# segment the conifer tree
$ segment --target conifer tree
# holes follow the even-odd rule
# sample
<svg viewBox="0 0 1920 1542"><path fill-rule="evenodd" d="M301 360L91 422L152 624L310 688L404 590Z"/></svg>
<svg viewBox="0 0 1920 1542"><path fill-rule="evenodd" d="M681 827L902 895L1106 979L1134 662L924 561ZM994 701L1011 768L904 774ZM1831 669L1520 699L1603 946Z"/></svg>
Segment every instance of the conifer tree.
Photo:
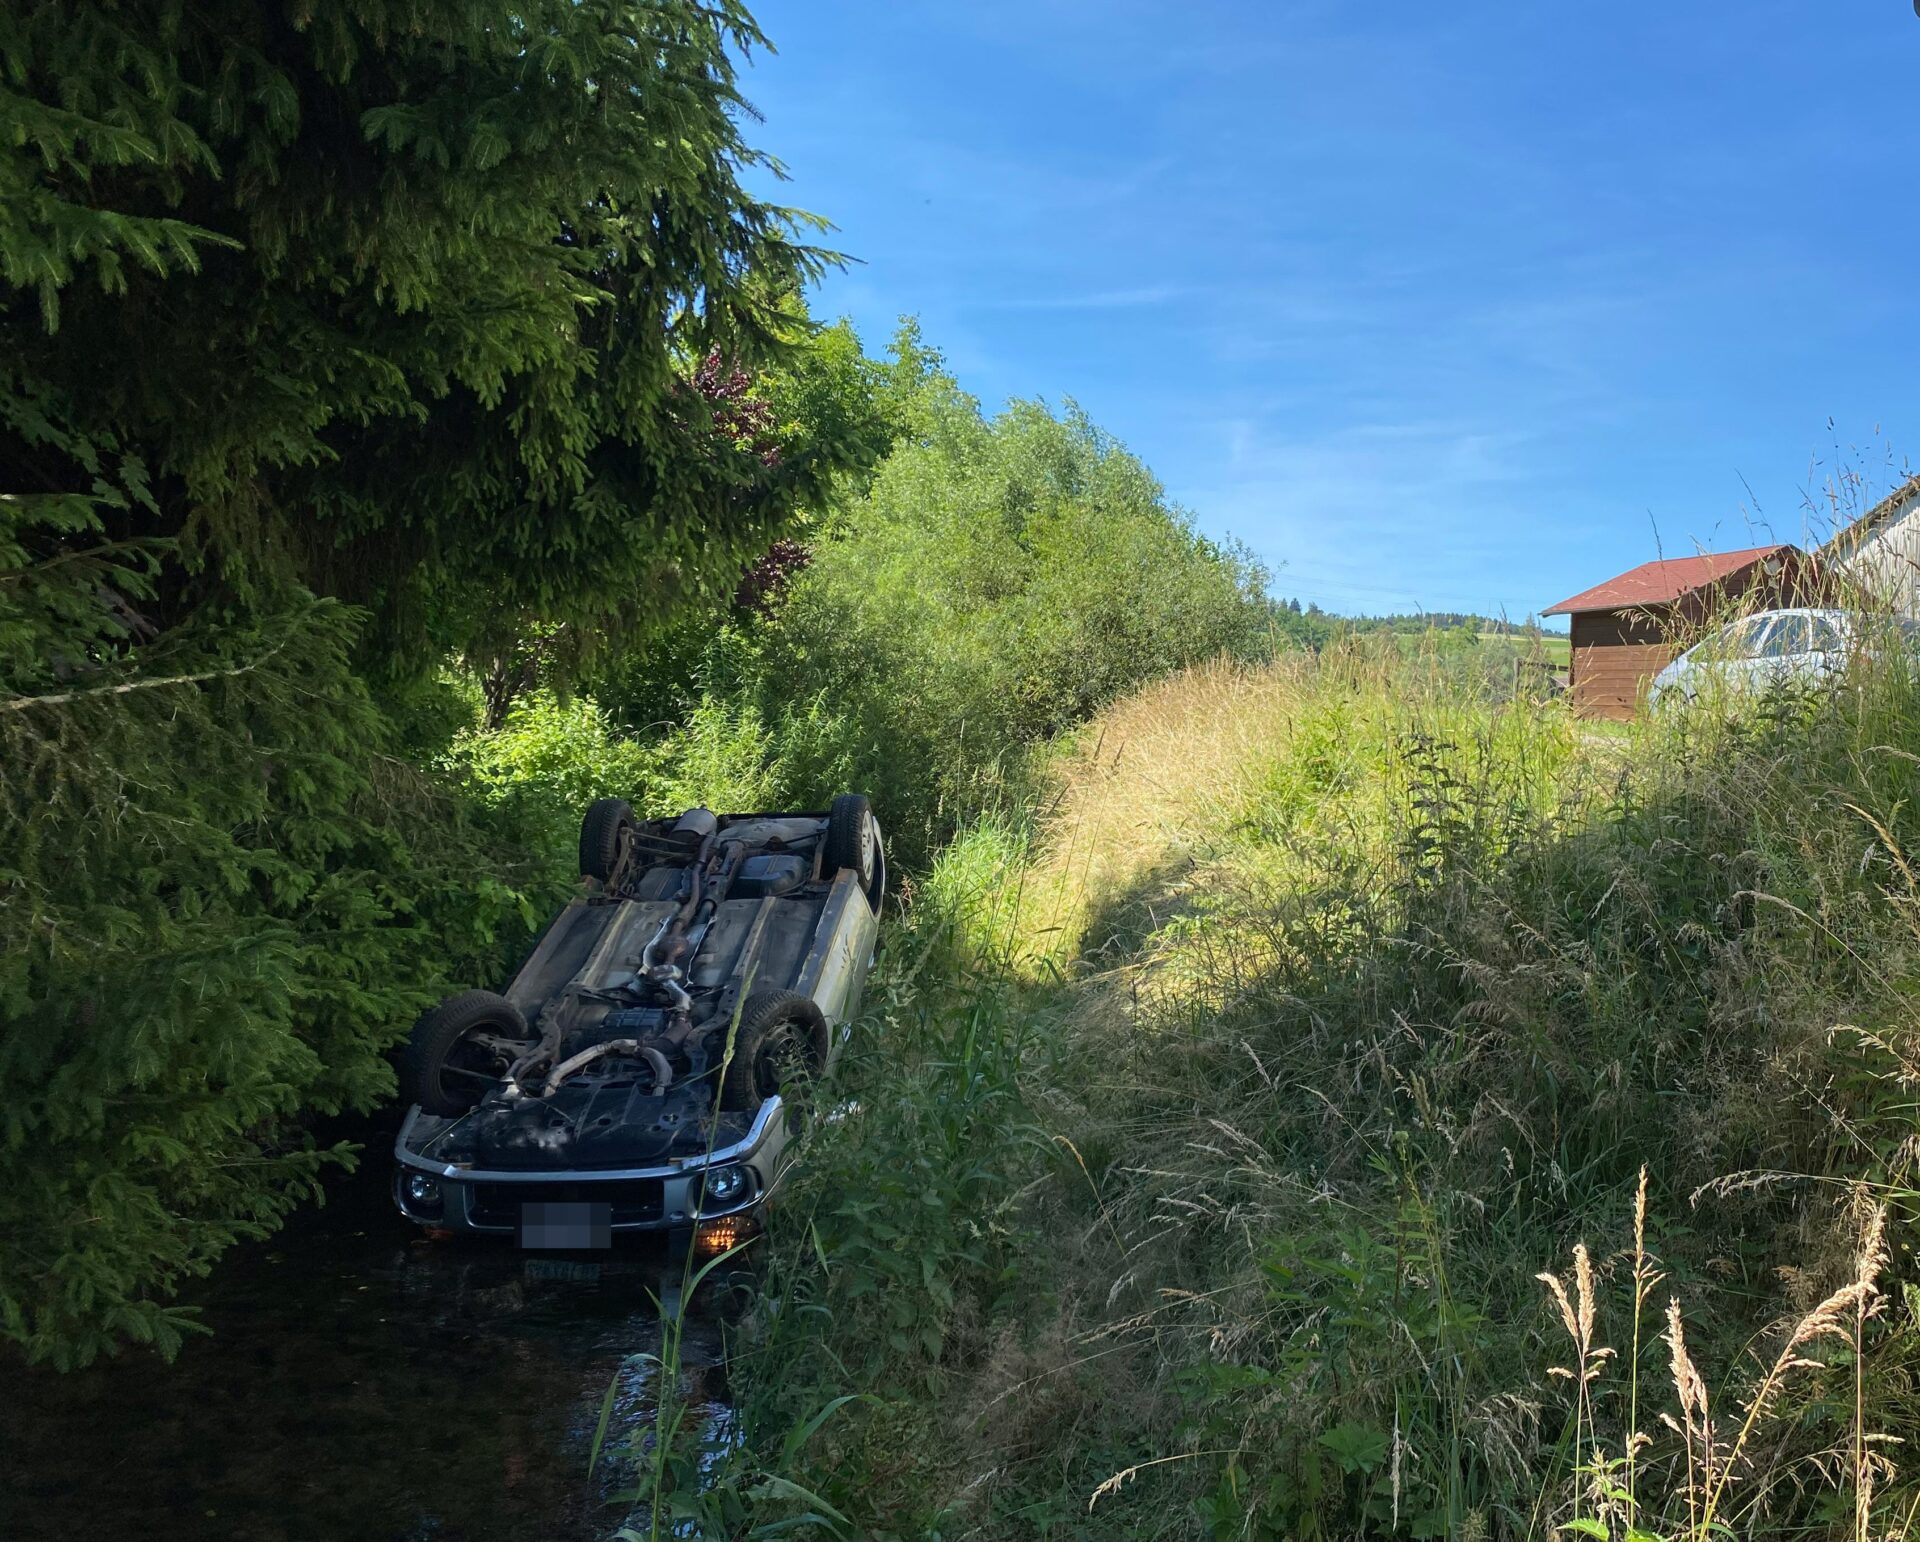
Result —
<svg viewBox="0 0 1920 1542"><path fill-rule="evenodd" d="M818 223L747 189L780 169L745 142L734 58L764 40L734 0L209 0L25 0L0 14L0 492L92 495L111 535L175 535L224 592L253 593L285 580L374 609L378 653L401 668L487 647L503 619L532 615L584 639L616 640L699 592L729 586L789 513L813 503L859 446L844 421L793 422L775 455L730 433L692 377L711 359L750 364L788 354L805 329L798 293L831 257L801 238Z"/></svg>
<svg viewBox="0 0 1920 1542"><path fill-rule="evenodd" d="M746 560L868 450L859 371L807 338L798 296L828 256L803 240L811 222L748 191L778 169L744 142L734 59L762 39L733 0L17 0L0 7L0 1087L0 1334L34 1357L75 1364L131 1340L171 1347L191 1321L170 1298L237 1239L267 1232L340 1153L312 1136L312 1115L369 1108L392 1088L382 1052L450 981L497 978L501 944L553 902L550 875L402 751L426 734L395 705L447 658L508 659L529 628L585 661L707 590L731 591Z"/></svg>

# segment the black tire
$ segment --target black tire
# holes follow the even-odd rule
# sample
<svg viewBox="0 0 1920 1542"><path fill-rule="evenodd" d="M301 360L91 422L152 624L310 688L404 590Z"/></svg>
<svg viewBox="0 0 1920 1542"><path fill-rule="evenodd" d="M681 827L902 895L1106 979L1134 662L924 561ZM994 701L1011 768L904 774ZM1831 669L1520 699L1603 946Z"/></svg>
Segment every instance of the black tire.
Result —
<svg viewBox="0 0 1920 1542"><path fill-rule="evenodd" d="M417 1020L398 1058L401 1096L430 1114L451 1118L472 1109L504 1075L512 1057L472 1036L483 1033L532 1046L533 1036L520 1010L504 997L491 991L473 990L448 998Z"/></svg>
<svg viewBox="0 0 1920 1542"><path fill-rule="evenodd" d="M579 867L582 875L606 882L611 880L624 858L626 847L625 833L634 826L633 810L626 800L611 797L598 800L590 806L583 818L579 846Z"/></svg>
<svg viewBox="0 0 1920 1542"><path fill-rule="evenodd" d="M721 1090L721 1108L752 1113L776 1092L790 1099L825 1072L829 1032L824 1016L812 998L789 991L762 991L750 996L741 1010L733 1053L727 1064Z"/></svg>
<svg viewBox="0 0 1920 1542"><path fill-rule="evenodd" d="M829 871L852 870L872 903L877 907L879 893L884 882L879 830L867 796L855 793L843 793L833 799L825 842L824 867Z"/></svg>

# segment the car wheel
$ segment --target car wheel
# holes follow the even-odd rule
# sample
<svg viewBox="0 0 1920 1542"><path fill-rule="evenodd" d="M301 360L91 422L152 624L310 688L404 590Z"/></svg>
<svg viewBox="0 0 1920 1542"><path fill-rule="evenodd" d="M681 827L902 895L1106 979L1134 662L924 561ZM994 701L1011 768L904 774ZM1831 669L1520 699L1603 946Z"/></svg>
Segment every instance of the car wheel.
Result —
<svg viewBox="0 0 1920 1542"><path fill-rule="evenodd" d="M451 997L421 1016L414 1026L399 1056L401 1096L433 1116L452 1117L469 1111L504 1078L514 1059L532 1045L533 1036L520 1010L501 994L477 989Z"/></svg>
<svg viewBox="0 0 1920 1542"><path fill-rule="evenodd" d="M634 823L633 810L626 800L611 797L600 799L591 805L583 819L579 847L579 866L581 875L609 882L618 870L625 857Z"/></svg>
<svg viewBox="0 0 1920 1542"><path fill-rule="evenodd" d="M796 1106L796 1124L814 1084L823 1071L827 1060L827 1025L818 1005L809 997L788 991L765 991L750 996L741 1011L733 1050L722 1079L721 1108L746 1112L756 1111L769 1097L779 1095Z"/></svg>
<svg viewBox="0 0 1920 1542"><path fill-rule="evenodd" d="M833 800L825 843L824 865L829 871L852 870L877 911L884 888L884 863L879 826L867 797L856 793L843 793Z"/></svg>

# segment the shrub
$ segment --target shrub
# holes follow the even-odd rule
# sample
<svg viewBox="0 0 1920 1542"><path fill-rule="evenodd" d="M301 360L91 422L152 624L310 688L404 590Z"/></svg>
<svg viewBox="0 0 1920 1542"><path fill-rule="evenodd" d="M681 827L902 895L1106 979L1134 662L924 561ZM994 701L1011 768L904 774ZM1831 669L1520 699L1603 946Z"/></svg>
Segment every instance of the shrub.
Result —
<svg viewBox="0 0 1920 1542"><path fill-rule="evenodd" d="M761 709L787 752L786 782L799 802L815 801L840 778L871 793L906 857L922 863L948 835L987 808L1018 799L1025 753L1148 679L1219 653L1250 655L1268 643L1264 575L1242 556L1199 537L1142 465L1074 409L1059 417L1038 403L1017 403L989 422L936 371L919 387L917 436L895 448L863 496L838 516L765 633L756 686Z"/></svg>
<svg viewBox="0 0 1920 1542"><path fill-rule="evenodd" d="M703 805L730 812L766 807L777 768L765 730L751 706L704 699L682 724L660 737L643 738L619 729L596 703L586 698L564 699L542 689L521 700L499 730L469 729L454 742L448 763L485 805L495 810L512 830L548 858L557 880L573 876L580 819L589 804L603 796L625 796L644 817L656 817Z"/></svg>

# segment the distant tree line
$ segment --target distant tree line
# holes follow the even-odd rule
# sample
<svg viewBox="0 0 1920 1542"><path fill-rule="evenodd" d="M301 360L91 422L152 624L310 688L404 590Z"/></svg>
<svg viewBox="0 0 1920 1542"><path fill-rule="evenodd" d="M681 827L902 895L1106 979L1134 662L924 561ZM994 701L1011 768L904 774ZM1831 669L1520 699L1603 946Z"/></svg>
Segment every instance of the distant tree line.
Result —
<svg viewBox="0 0 1920 1542"><path fill-rule="evenodd" d="M1404 635L1445 632L1478 639L1482 635L1521 639L1545 635L1536 617L1517 622L1508 619L1458 611L1401 612L1378 615L1343 615L1323 610L1318 604L1294 598L1276 601L1275 629L1293 644L1319 650L1337 637L1385 633Z"/></svg>

